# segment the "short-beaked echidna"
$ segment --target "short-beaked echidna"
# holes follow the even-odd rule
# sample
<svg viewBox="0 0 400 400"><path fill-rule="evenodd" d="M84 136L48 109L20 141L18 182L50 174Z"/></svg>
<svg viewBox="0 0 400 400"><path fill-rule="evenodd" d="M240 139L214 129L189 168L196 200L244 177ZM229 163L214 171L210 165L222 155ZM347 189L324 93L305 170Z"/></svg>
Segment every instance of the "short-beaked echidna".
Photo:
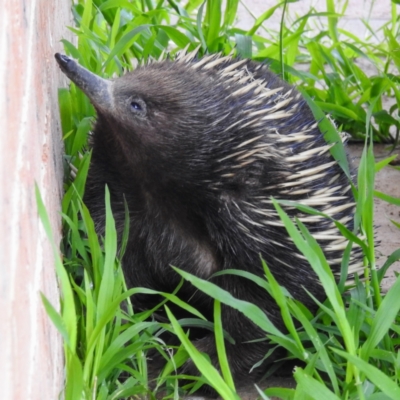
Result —
<svg viewBox="0 0 400 400"><path fill-rule="evenodd" d="M324 291L311 267L289 237L271 201L271 197L281 200L290 200L314 207L352 229L353 224L354 200L348 179L330 153L331 144L327 144L306 102L295 88L284 82L264 65L248 60L214 54L198 59L193 51L179 56L174 60L164 60L137 67L134 71L116 79L106 80L91 73L66 56L57 54L56 58L63 72L87 94L98 113L92 136L93 153L85 194L85 200L100 234L104 233L105 217L104 191L107 184L111 194L112 207L118 230L123 231L125 198L129 208L130 220L129 240L123 262L124 273L129 287L138 286L169 292L174 291L181 278L171 269L172 265L215 283L236 297L253 303L262 309L278 328L283 328L279 308L264 289L249 280L230 274L214 277L214 273L228 269L245 270L262 277L264 273L259 255L264 258L278 282L312 310L316 305L304 288L318 299L324 299ZM267 341L248 342L265 337L265 333L235 309L224 305L222 315L223 326L236 343L226 342L227 354L235 381L248 381L251 367L263 358L269 349ZM286 207L288 214L302 221L322 247L333 271L339 273L342 255L347 243L331 221L315 215L303 214L294 207ZM179 290L179 296L212 320L213 301L188 283ZM199 350L208 353L214 364L218 364L213 334L209 332L194 341ZM133 297L134 304L140 309L153 307L161 300L153 296L138 295ZM355 270L360 262L359 254L353 251L350 269ZM255 368L251 375L256 379L263 372L263 368ZM185 372L195 373L194 368L188 363Z"/></svg>

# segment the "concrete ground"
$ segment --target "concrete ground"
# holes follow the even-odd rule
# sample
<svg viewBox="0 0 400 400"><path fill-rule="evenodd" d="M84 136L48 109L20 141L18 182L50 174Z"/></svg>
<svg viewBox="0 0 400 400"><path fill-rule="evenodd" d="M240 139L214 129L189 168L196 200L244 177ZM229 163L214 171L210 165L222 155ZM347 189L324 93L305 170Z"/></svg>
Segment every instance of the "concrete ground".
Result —
<svg viewBox="0 0 400 400"><path fill-rule="evenodd" d="M347 8L345 17L340 20L341 27L363 38L369 35L361 19L369 20L367 21L379 38L382 34L379 28L390 19L391 5L390 0L373 1L369 0L350 0ZM400 208L375 199L374 218L376 229L376 240L380 244L376 247L377 267L382 266L391 253L400 248L400 230L393 225L391 220L400 223ZM241 3L239 9L238 27L245 29L250 29L254 21L252 16L259 17L263 12L277 4L276 0L249 0L244 2L245 6ZM380 171L376 176L375 189L391 196L400 198L400 171L390 166ZM315 7L317 11L324 11L326 6L325 1L302 0L288 5L288 13L293 17L303 15L309 11L311 6ZM264 389L270 387L278 387L295 388L295 382L293 378L286 378L274 377L260 385ZM387 273L382 284L383 291L387 291L395 280L395 272L400 272L400 261L396 261ZM349 157L353 160L354 165L358 166L362 151L362 145L349 144ZM244 400L255 400L259 396L253 385L239 390L240 398ZM374 145L374 152L376 161L380 161L390 155L386 145ZM280 15L279 11L265 24L270 29L279 29ZM201 397L190 397L189 400L208 400ZM400 148L391 154L398 154L398 161L400 158ZM336 4L338 12L341 3L339 0ZM368 70L368 65L365 65L365 71L375 73ZM386 101L387 108L391 102Z"/></svg>

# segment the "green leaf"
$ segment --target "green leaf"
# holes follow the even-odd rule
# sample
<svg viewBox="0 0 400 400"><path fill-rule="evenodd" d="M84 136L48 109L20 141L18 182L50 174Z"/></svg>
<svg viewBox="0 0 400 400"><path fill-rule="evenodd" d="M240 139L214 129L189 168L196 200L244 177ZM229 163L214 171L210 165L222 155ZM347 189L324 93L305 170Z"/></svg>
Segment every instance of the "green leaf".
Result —
<svg viewBox="0 0 400 400"><path fill-rule="evenodd" d="M235 34L236 43L237 45L236 47L238 55L243 58L251 58L252 56L252 38L249 36L239 34Z"/></svg>
<svg viewBox="0 0 400 400"><path fill-rule="evenodd" d="M306 258L317 275L324 289L326 295L332 305L333 313L330 314L339 328L344 340L347 349L351 354L355 354L355 346L351 329L346 316L343 300L339 291L332 272L326 259L320 247L316 241L301 222L296 218L296 222L299 228L298 230L294 223L282 209L276 200L272 199L274 205L291 238L297 247Z"/></svg>
<svg viewBox="0 0 400 400"><path fill-rule="evenodd" d="M104 353L101 358L101 361L99 369L106 368L108 364L112 358L119 350L123 349L126 344L133 338L144 330L148 329L148 328L160 326L158 322L139 322L134 324L117 336L117 338L109 345Z"/></svg>
<svg viewBox="0 0 400 400"><path fill-rule="evenodd" d="M340 400L340 398L330 391L326 386L319 382L311 376L305 373L302 368L297 367L294 373L294 377L298 385L297 390L302 389L307 395L306 399L323 400ZM300 397L295 396L295 399Z"/></svg>
<svg viewBox="0 0 400 400"><path fill-rule="evenodd" d="M159 28L163 30L176 45L180 48L184 48L187 44L191 43L188 37L177 29L167 26L159 26Z"/></svg>
<svg viewBox="0 0 400 400"><path fill-rule="evenodd" d="M374 196L390 204L397 205L395 206L400 206L400 198L396 198L392 196L388 195L378 191L374 191Z"/></svg>
<svg viewBox="0 0 400 400"><path fill-rule="evenodd" d="M336 394L340 393L339 392L338 377L336 376L334 368L330 359L325 345L322 341L318 333L317 329L307 318L304 314L299 306L292 300L289 305L295 317L301 324L303 326L314 346L316 351L319 352L319 356L328 375L330 379Z"/></svg>
<svg viewBox="0 0 400 400"><path fill-rule="evenodd" d="M214 300L214 320L215 340L219 363L223 377L228 386L235 392L235 386L231 372L229 367L228 360L226 352L225 345L223 330L221 314L221 304L218 300Z"/></svg>
<svg viewBox="0 0 400 400"><path fill-rule="evenodd" d="M85 186L91 158L91 152L89 152L84 154L83 158L80 161L79 168L76 177L74 181L71 185L66 192L62 201L62 212L67 215L71 215L69 213L71 209L71 205L73 201L77 198L82 199L84 192Z"/></svg>
<svg viewBox="0 0 400 400"><path fill-rule="evenodd" d="M214 44L219 36L220 32L221 14L221 0L206 1L207 6L206 19L207 19L208 27L207 34L206 38L208 47L211 51L215 51Z"/></svg>
<svg viewBox="0 0 400 400"><path fill-rule="evenodd" d="M83 391L84 384L83 380L82 365L80 360L78 356L67 349L66 354L66 371L67 383L65 387L65 400L76 400L85 398Z"/></svg>
<svg viewBox="0 0 400 400"><path fill-rule="evenodd" d="M372 149L372 145L364 148L359 165L358 182L358 194L356 214L355 219L357 227L361 216L367 239L368 247L366 254L372 266L375 266L374 247L374 235L373 231L374 227L373 222L374 209L373 198L373 192L375 176L375 162Z"/></svg>
<svg viewBox="0 0 400 400"><path fill-rule="evenodd" d="M271 333L279 337L285 338L284 336L271 322L263 311L254 304L234 298L231 294L212 283L201 279L182 270L173 267L175 271L179 274L186 280L193 284L196 287L211 297L241 312L258 326L266 332Z"/></svg>
<svg viewBox="0 0 400 400"><path fill-rule="evenodd" d="M105 208L106 214L106 220L105 241L104 246L106 250L105 252L104 267L99 292L99 296L97 300L97 319L100 319L102 314L111 300L113 300L114 272L115 261L117 252L117 237L114 218L111 210L110 193L108 188L106 185L105 196L106 204Z"/></svg>
<svg viewBox="0 0 400 400"><path fill-rule="evenodd" d="M239 398L229 387L224 381L215 367L211 365L189 340L183 331L179 324L167 306L165 307L167 315L177 335L189 354L191 359L199 370L223 399L230 400L238 400Z"/></svg>
<svg viewBox="0 0 400 400"><path fill-rule="evenodd" d="M51 244L56 268L56 272L60 282L61 290L63 296L62 311L61 313L64 326L69 338L69 347L72 354L75 352L77 341L77 322L76 317L75 302L73 293L69 278L62 263L59 252L55 244L49 218L42 199L40 193L38 186L35 184L36 201L39 215L48 238Z"/></svg>
<svg viewBox="0 0 400 400"><path fill-rule="evenodd" d="M400 298L399 294L400 290L400 278L397 278L395 282L386 295L375 314L367 339L362 347L362 358L368 359L372 351L379 343L388 332L400 309Z"/></svg>
<svg viewBox="0 0 400 400"><path fill-rule="evenodd" d="M331 349L335 352L353 364L361 371L366 375L368 379L380 389L385 394L392 400L396 400L400 399L400 386L392 380L383 372L378 368L370 364L358 357L337 349Z"/></svg>
<svg viewBox="0 0 400 400"><path fill-rule="evenodd" d="M337 143L330 150L331 154L338 162L343 171L345 172L347 177L351 180L351 176L350 169L346 152L342 141L340 136L335 128L325 115L322 110L319 106L317 102L314 102L308 94L304 90L300 90L300 91L306 100L315 118L318 122L318 125L320 129L328 143Z"/></svg>
<svg viewBox="0 0 400 400"><path fill-rule="evenodd" d="M398 157L398 155L394 155L390 157L388 157L379 162L375 163L375 173L379 172L381 170L388 165L394 160Z"/></svg>
<svg viewBox="0 0 400 400"><path fill-rule="evenodd" d="M57 329L63 338L66 344L70 347L71 347L71 343L69 338L69 334L67 328L66 328L62 317L55 309L43 293L40 293L43 305L44 305L47 314L51 320L54 325Z"/></svg>
<svg viewBox="0 0 400 400"><path fill-rule="evenodd" d="M265 11L259 18L258 17L254 25L246 34L246 35L251 36L256 32L263 23L265 21L271 17L273 15L277 8L281 7L285 2L283 1Z"/></svg>
<svg viewBox="0 0 400 400"><path fill-rule="evenodd" d="M327 102L324 103L316 100L316 104L326 113L332 113L336 115L350 119L357 121L360 120L359 116L353 111L347 107Z"/></svg>
<svg viewBox="0 0 400 400"><path fill-rule="evenodd" d="M271 398L276 398L274 397L284 400L293 400L294 398L295 393L295 389L279 388L268 388L264 390L264 393L270 397L267 397L268 400ZM258 392L260 392L259 388L256 386ZM265 399L265 398L266 397L262 398Z"/></svg>
<svg viewBox="0 0 400 400"><path fill-rule="evenodd" d="M146 24L139 26L125 34L116 44L108 56L106 60L103 65L103 69L108 65L115 56L120 55L127 51L130 46L134 43L137 38L136 37L149 29L151 25Z"/></svg>
<svg viewBox="0 0 400 400"><path fill-rule="evenodd" d="M389 47L391 54L392 59L396 65L396 66L400 71L400 44L393 35L391 31L385 27L384 31L385 35L388 40Z"/></svg>
<svg viewBox="0 0 400 400"><path fill-rule="evenodd" d="M237 13L238 6L239 2L239 0L227 0L225 8L224 23L224 27L225 29L232 25L234 23Z"/></svg>
<svg viewBox="0 0 400 400"><path fill-rule="evenodd" d="M386 272L391 265L395 262L399 260L400 260L400 248L391 253L391 254L387 259L383 266L377 271L379 280L380 281L383 279Z"/></svg>
<svg viewBox="0 0 400 400"><path fill-rule="evenodd" d="M85 0L85 4L84 11L82 16L81 25L83 25L87 27L89 27L91 18L92 18L92 0Z"/></svg>
<svg viewBox="0 0 400 400"><path fill-rule="evenodd" d="M79 122L73 143L72 150L71 148L70 153L73 157L74 156L78 153L87 142L87 140L88 134L92 127L92 119L91 117L87 117L85 118L84 118Z"/></svg>
<svg viewBox="0 0 400 400"><path fill-rule="evenodd" d="M71 97L70 93L68 89L60 88L58 91L58 98L60 113L61 121L61 125L63 136L66 136L70 132L71 132L73 128L72 123L72 112Z"/></svg>
<svg viewBox="0 0 400 400"><path fill-rule="evenodd" d="M281 311L282 318L287 329L293 338L296 343L299 353L305 354L305 350L302 344L298 334L289 310L288 302L284 291L278 283L273 275L270 271L266 263L262 258L262 263L265 274L268 281L270 285L272 297L273 297L279 307Z"/></svg>
<svg viewBox="0 0 400 400"><path fill-rule="evenodd" d="M207 2L203 2L198 11L196 21L197 31L200 41L202 45L203 50L206 51L207 49L207 44L204 35L202 25L202 20L205 3Z"/></svg>

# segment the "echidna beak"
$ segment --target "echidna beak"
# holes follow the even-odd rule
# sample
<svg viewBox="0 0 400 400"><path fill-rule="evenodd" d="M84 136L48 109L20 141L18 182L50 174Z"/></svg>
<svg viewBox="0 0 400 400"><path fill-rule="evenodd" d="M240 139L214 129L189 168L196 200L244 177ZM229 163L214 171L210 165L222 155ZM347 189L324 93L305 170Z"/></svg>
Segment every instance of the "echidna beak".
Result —
<svg viewBox="0 0 400 400"><path fill-rule="evenodd" d="M67 71L72 69L73 64L75 64L72 59L71 59L65 55L59 54L61 53L56 53L55 56L57 62L64 73L67 73ZM70 64L68 67L68 63Z"/></svg>
<svg viewBox="0 0 400 400"><path fill-rule="evenodd" d="M65 55L56 52L55 56L56 60L64 74L82 90L89 98L93 105L97 108L105 110L112 108L111 81L102 78L94 74L85 68L81 66L72 59Z"/></svg>

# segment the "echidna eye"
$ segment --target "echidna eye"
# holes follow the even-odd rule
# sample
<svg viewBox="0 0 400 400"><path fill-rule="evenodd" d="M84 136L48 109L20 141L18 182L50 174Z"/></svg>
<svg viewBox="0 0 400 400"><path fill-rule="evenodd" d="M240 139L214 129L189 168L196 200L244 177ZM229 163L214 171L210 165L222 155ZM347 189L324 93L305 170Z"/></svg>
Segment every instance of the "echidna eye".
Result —
<svg viewBox="0 0 400 400"><path fill-rule="evenodd" d="M131 109L135 111L142 111L142 109L141 105L137 102L132 101L130 105L131 105Z"/></svg>
<svg viewBox="0 0 400 400"><path fill-rule="evenodd" d="M146 104L142 99L138 98L131 98L127 104L129 105L129 108L132 114L134 114L135 118L146 118L147 108Z"/></svg>

